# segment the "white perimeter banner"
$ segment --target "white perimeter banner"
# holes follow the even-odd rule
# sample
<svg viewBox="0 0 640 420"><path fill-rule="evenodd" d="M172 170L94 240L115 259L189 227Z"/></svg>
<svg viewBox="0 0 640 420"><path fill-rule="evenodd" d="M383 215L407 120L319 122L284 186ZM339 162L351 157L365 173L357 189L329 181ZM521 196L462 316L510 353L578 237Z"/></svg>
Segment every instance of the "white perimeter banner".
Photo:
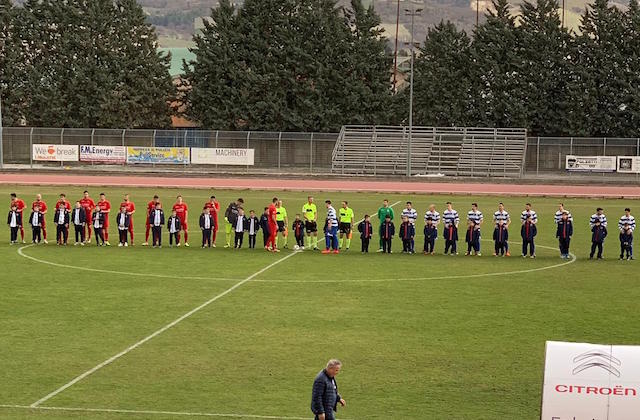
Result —
<svg viewBox="0 0 640 420"><path fill-rule="evenodd" d="M640 418L640 346L627 346L556 342L548 341L546 345L546 350L541 420L636 420Z"/></svg>
<svg viewBox="0 0 640 420"><path fill-rule="evenodd" d="M255 149L241 149L219 148L191 148L191 164L208 164L254 166Z"/></svg>
<svg viewBox="0 0 640 420"><path fill-rule="evenodd" d="M570 171L608 172L615 172L617 168L617 156L584 156L566 155L566 169Z"/></svg>
<svg viewBox="0 0 640 420"><path fill-rule="evenodd" d="M78 155L78 145L57 145L37 144L33 144L32 149L32 158L36 161L72 161L76 162L79 160Z"/></svg>
<svg viewBox="0 0 640 420"><path fill-rule="evenodd" d="M618 156L617 163L617 171L621 173L640 173L640 156Z"/></svg>
<svg viewBox="0 0 640 420"><path fill-rule="evenodd" d="M103 163L124 164L126 161L126 147L122 146L106 146L84 145L80 145L80 160L84 162L96 162Z"/></svg>

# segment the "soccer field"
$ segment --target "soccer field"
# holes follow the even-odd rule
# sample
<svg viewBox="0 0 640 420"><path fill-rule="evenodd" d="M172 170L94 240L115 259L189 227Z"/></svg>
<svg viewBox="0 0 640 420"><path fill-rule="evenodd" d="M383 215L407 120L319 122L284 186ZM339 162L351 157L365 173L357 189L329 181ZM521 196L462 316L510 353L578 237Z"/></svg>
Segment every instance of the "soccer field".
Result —
<svg viewBox="0 0 640 420"><path fill-rule="evenodd" d="M422 250L422 216L431 202L442 212L449 199L464 218L474 200L485 214L483 257L464 257L466 245L462 234L458 256L442 256L443 240L438 239L435 256L401 254L401 241L394 239L394 255L359 253L360 237L355 233L351 251L335 255L284 250L279 255L245 248L240 250L223 249L224 232L218 234L217 249L200 249L196 217L212 191L132 188L90 188L94 200L104 190L115 209L127 191L136 205L136 247L56 247L51 210L47 216L50 245L9 245L8 227L0 246L2 300L0 310L0 418L162 419L212 417L248 418L312 418L309 407L312 380L329 358L340 358L345 365L337 380L348 406L337 412L342 419L539 419L545 340L627 344L638 344L640 286L637 261L619 261L617 221L626 206L637 209L637 200L562 199L574 218L575 233L570 250L576 256L568 261L559 259L553 218L558 198L443 196L349 193L315 193L320 220L324 220L324 199L348 200L359 221L365 212L374 216L384 197L392 202L397 216L409 198L420 215L416 248ZM156 192L167 209L180 192L190 208L190 248L142 248L145 205ZM499 201L504 202L514 221L510 234L512 258L493 258L491 217ZM529 200L538 214L537 259L520 258L519 214ZM590 244L589 217L601 205L610 220L604 261L588 261ZM73 202L82 196L83 187L0 187L0 197L15 191L28 205L39 192L51 209L61 191ZM271 200L275 192L251 191L215 191L223 210L232 199L244 197L245 209L260 212ZM283 200L291 221L306 199L307 193L284 192L275 194ZM66 388L61 388L84 373L90 373ZM169 244L165 228L163 243ZM112 222L111 237L117 237ZM39 400L38 408L27 408ZM377 234L371 248L377 248Z"/></svg>

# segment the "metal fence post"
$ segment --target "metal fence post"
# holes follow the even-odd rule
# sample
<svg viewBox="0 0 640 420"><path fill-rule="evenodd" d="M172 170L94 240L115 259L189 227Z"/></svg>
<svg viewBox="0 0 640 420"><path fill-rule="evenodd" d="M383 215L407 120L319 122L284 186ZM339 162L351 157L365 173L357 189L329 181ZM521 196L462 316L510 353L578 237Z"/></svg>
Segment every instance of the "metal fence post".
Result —
<svg viewBox="0 0 640 420"><path fill-rule="evenodd" d="M153 132L152 143L152 147L155 147L156 141L157 131L155 128Z"/></svg>
<svg viewBox="0 0 640 420"><path fill-rule="evenodd" d="M219 130L216 130L215 137L215 145L214 145L217 150L218 147L218 142L219 134ZM218 164L216 164L215 167L216 171L218 168Z"/></svg>
<svg viewBox="0 0 640 420"><path fill-rule="evenodd" d="M64 128L62 128L60 134L60 144L63 145L64 145ZM60 163L60 167L63 168L64 168L64 161L61 161Z"/></svg>
<svg viewBox="0 0 640 420"><path fill-rule="evenodd" d="M607 137L603 138L603 156L606 156L607 139L608 138L605 138Z"/></svg>
<svg viewBox="0 0 640 420"><path fill-rule="evenodd" d="M29 151L30 160L30 168L33 169L33 136L34 128L32 127L31 126L29 138L29 142L30 148L29 146L30 152Z"/></svg>
<svg viewBox="0 0 640 420"><path fill-rule="evenodd" d="M570 139L570 150L569 154L572 155L573 155L573 142L574 138L572 136Z"/></svg>
<svg viewBox="0 0 640 420"><path fill-rule="evenodd" d="M183 147L186 148L187 148L187 142L188 130L185 129L185 131L183 141ZM186 162L185 162L183 166L183 171L186 172L187 168L187 167L190 162ZM189 148L189 157L191 152L191 151ZM188 160L190 161L190 159Z"/></svg>
<svg viewBox="0 0 640 420"><path fill-rule="evenodd" d="M279 170L281 167L281 148L282 132L279 132L278 141L278 152L277 156L278 168Z"/></svg>
<svg viewBox="0 0 640 420"><path fill-rule="evenodd" d="M247 134L246 144L246 148L247 150L249 149L250 141L250 137L251 131L248 131ZM246 167L246 171L248 174L249 170L249 165L247 165Z"/></svg>
<svg viewBox="0 0 640 420"><path fill-rule="evenodd" d="M125 139L126 129L123 129L122 132L121 139L122 145L124 148L125 144Z"/></svg>
<svg viewBox="0 0 640 420"><path fill-rule="evenodd" d="M93 128L91 134L91 139L90 141L92 147L94 144L94 138L95 132L95 128ZM94 164L93 159L92 158L91 165L93 168Z"/></svg>
<svg viewBox="0 0 640 420"><path fill-rule="evenodd" d="M313 171L313 142L314 134L312 131L310 139L310 172L312 175Z"/></svg>
<svg viewBox="0 0 640 420"><path fill-rule="evenodd" d="M536 159L536 175L539 175L539 171L540 153L540 137L537 137Z"/></svg>

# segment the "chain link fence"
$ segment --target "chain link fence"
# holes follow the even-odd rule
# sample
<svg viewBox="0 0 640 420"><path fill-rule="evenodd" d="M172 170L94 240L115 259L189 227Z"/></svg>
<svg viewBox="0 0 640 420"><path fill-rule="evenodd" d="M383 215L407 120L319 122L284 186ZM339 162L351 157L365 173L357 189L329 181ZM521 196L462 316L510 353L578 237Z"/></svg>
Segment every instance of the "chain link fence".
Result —
<svg viewBox="0 0 640 420"><path fill-rule="evenodd" d="M568 172L565 168L567 155L586 156L640 156L640 138L593 138L575 137L568 138L564 137L528 137L524 172L529 175L544 176L557 175L583 177L598 177L639 178L639 174L615 173L602 173Z"/></svg>
<svg viewBox="0 0 640 420"><path fill-rule="evenodd" d="M97 145L104 146L179 147L204 148L246 148L255 150L255 165L246 167L213 165L205 169L247 173L256 172L275 171L305 174L331 174L333 152L339 133L311 133L191 130L87 129L19 127L3 127L2 163L35 166L75 166L92 164L77 162L33 162L31 153L33 144ZM640 174L605 173L575 173L566 171L565 166L566 155L590 156L640 156L640 138L588 138L528 137L525 156L524 175L548 178L564 176L575 177L611 177L631 179L640 179ZM203 167L185 166L183 170L203 171Z"/></svg>
<svg viewBox="0 0 640 420"><path fill-rule="evenodd" d="M33 162L32 157L32 144L39 144L162 147L214 148L246 148L255 150L255 166L246 167L211 165L215 169L224 169L225 171L260 172L267 170L278 170L311 174L330 173L332 154L338 133L312 133L185 130L100 129L43 128L27 127L4 127L3 132L2 156L4 164L59 166L63 163ZM88 164L79 162L64 162L64 166L77 166Z"/></svg>

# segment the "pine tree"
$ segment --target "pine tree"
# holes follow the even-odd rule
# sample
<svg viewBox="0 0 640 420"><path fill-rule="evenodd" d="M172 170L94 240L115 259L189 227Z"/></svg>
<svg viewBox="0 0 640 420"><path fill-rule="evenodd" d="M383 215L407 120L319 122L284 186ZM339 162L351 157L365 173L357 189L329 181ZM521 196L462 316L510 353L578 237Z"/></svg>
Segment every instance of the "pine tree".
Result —
<svg viewBox="0 0 640 420"><path fill-rule="evenodd" d="M477 125L489 127L524 127L526 123L526 106L520 99L520 93L523 89L521 76L522 64L519 54L519 33L516 29L514 17L510 11L510 7L507 0L492 0L493 9L487 12L486 21L475 30L475 36L471 48L472 69L471 80L472 85L471 104L472 125Z"/></svg>
<svg viewBox="0 0 640 420"><path fill-rule="evenodd" d="M469 51L470 39L464 31L458 31L452 22L441 22L433 28L429 28L426 38L414 65L414 116L416 124L430 126L464 126L468 120L469 91L470 87L469 80ZM409 94L406 89L403 93L405 97Z"/></svg>
<svg viewBox="0 0 640 420"><path fill-rule="evenodd" d="M531 134L552 136L563 135L573 135L577 128L574 122L576 113L570 87L573 80L572 59L575 55L573 41L567 30L561 27L557 0L537 0L533 3L526 0L521 6L521 22L518 27L520 47L520 57L522 61L520 76L523 82L520 98L527 111L527 125Z"/></svg>
<svg viewBox="0 0 640 420"><path fill-rule="evenodd" d="M577 57L575 70L576 74L575 93L578 108L582 110L581 115L577 116L581 122L581 126L586 127L584 135L616 137L624 133L622 121L628 117L624 97L625 87L628 82L624 70L625 65L624 52L624 27L621 13L617 8L610 6L608 0L596 0L583 15L580 28L581 34L577 39Z"/></svg>

